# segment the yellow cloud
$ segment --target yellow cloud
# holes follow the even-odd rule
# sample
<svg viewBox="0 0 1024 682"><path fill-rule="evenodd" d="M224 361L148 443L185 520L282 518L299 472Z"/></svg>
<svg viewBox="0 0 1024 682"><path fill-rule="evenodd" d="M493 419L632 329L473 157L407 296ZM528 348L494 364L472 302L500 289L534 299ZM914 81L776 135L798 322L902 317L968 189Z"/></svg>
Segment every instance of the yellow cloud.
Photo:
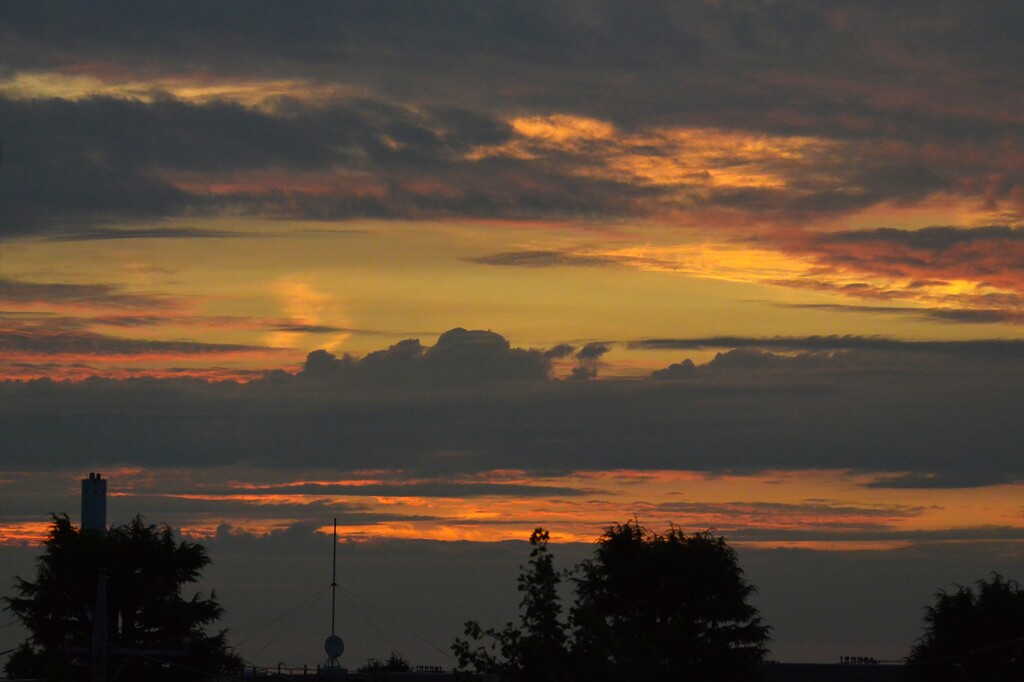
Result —
<svg viewBox="0 0 1024 682"><path fill-rule="evenodd" d="M337 84L323 84L291 79L230 79L200 75L183 75L149 79L142 79L130 74L39 72L33 73L21 72L0 81L0 95L14 99L35 99L56 98L74 100L100 96L151 102L158 96L171 95L179 99L201 103L212 101L229 101L249 106L257 106L276 98L285 96L305 101L325 101L366 94L363 89Z"/></svg>
<svg viewBox="0 0 1024 682"><path fill-rule="evenodd" d="M472 160L495 156L534 160L555 153L575 155L569 172L578 175L652 186L680 186L702 188L784 188L790 185L789 177L819 158L836 150L838 144L816 137L770 135L701 127L659 128L626 134L611 123L597 119L563 114L513 118L507 121L516 134L515 138L501 145L475 148L467 157ZM831 178L818 172L816 182L829 184L842 182L841 178Z"/></svg>
<svg viewBox="0 0 1024 682"><path fill-rule="evenodd" d="M274 286L274 293L282 303L290 323L298 327L311 327L332 328L344 330L349 327L341 302L337 298L317 291L311 283L292 277L286 277L277 281ZM297 343L302 345L302 339L310 335L300 331L275 331L268 335L267 345L278 347L295 347ZM316 347L334 351L341 347L351 335L348 331L338 331L327 334L317 334L315 342Z"/></svg>

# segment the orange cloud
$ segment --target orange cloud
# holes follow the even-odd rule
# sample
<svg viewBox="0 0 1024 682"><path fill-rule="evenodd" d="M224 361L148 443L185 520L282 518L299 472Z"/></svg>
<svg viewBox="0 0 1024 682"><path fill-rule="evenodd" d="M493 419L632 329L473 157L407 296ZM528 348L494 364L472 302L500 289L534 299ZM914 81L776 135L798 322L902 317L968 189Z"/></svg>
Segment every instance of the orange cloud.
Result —
<svg viewBox="0 0 1024 682"><path fill-rule="evenodd" d="M325 519L339 517L339 533L352 539L390 538L491 541L525 538L537 524L549 528L559 541L591 542L605 526L635 517L653 529L679 523L687 530L713 529L737 545L790 546L837 549L884 548L966 532L984 536L989 526L997 538L1009 528L1024 534L1019 485L998 485L967 489L892 489L873 487L883 476L845 471L771 471L747 475L710 475L703 472L616 470L582 472L538 478L521 471L499 470L457 478L455 483L536 486L580 491L576 496L509 491L495 494L474 490L470 496L459 496L458 486L442 480L407 477L399 472L364 472L357 475L277 481L275 472L258 470L250 472L257 480L224 482L225 475L237 478L238 470L211 470L198 484L190 471L162 470L158 477L143 469L124 469L108 474L119 508L135 508L148 516L147 507L158 503L162 510L178 509L168 521L191 537L212 537L225 523L239 532L261 534L311 522L323 532L330 532ZM46 534L47 522L33 519L14 519L0 527L0 544L36 543ZM29 474L17 474L19 486L31 485ZM423 484L449 485L430 494ZM369 488L369 494L354 492L359 487ZM387 495L374 489L387 485Z"/></svg>

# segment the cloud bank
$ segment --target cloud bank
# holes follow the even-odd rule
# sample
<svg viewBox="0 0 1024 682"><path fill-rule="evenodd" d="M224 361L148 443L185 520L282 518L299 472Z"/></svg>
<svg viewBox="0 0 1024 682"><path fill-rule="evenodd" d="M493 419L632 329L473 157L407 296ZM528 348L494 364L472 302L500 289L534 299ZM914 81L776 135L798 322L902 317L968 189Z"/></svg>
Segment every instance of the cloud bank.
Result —
<svg viewBox="0 0 1024 682"><path fill-rule="evenodd" d="M905 342L866 338L712 339L649 340L640 344L681 349L714 346L731 349L703 365L682 361L645 379L577 382L552 379L546 352L514 348L497 333L453 329L428 348L413 339L361 358L337 358L324 351L314 351L298 374L276 371L247 384L161 379L5 382L0 387L4 408L0 416L9 466L28 469L72 467L87 462L108 466L207 466L248 464L266 467L323 468L345 471L391 468L431 475L513 469L545 473L619 468L718 471L833 469L891 472L895 477L878 485L907 486L908 476L928 477L929 486L961 486L1024 480L1016 446L1024 437L1018 390L1024 374L1019 344L1012 342ZM577 352L581 362L595 362L608 348L599 343Z"/></svg>

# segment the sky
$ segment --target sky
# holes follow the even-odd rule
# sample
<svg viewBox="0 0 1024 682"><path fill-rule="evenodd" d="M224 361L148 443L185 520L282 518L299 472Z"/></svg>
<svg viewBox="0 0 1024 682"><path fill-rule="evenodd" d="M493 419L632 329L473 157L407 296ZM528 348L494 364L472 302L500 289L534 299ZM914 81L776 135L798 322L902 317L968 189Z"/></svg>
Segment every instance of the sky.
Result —
<svg viewBox="0 0 1024 682"><path fill-rule="evenodd" d="M556 561L566 568L588 556L603 528L635 518L652 529L714 530L735 546L773 636L773 659L830 662L845 654L899 660L920 633L921 616L936 590L1002 573L1022 578L1024 398L1024 6L1011 1L814 2L406 2L4 3L0 21L0 585L29 574L52 511L77 519L79 479L96 470L110 480L110 522L124 522L138 512L208 546L213 562L202 589L216 588L239 653L257 664L321 662L332 520L338 520L347 666L397 650L415 663L451 666L447 648L469 618L498 626L516 615L515 579L533 527L550 529ZM24 632L0 629L0 651L15 645Z"/></svg>

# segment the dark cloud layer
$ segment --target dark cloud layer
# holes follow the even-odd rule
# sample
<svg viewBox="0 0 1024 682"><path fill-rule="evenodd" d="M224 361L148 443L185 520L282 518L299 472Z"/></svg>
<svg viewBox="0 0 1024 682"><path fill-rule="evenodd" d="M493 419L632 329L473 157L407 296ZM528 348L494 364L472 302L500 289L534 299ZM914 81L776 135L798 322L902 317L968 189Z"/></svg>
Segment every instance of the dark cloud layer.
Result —
<svg viewBox="0 0 1024 682"><path fill-rule="evenodd" d="M653 342L659 348L733 347L705 366L682 363L662 376L676 381L630 380L576 382L547 379L545 353L512 348L498 334L452 330L430 349L410 340L361 359L341 360L316 352L300 375L277 372L251 384L211 384L194 380L90 380L78 384L8 382L0 386L0 432L5 433L8 465L26 468L90 465L205 466L249 463L268 467L329 468L339 471L392 468L428 474L516 469L546 472L618 468L728 471L773 469L840 468L967 480L975 484L1024 480L1017 444L1024 441L1019 388L1024 377L1020 346L1010 342L920 344L868 339L702 339ZM782 350L815 351L794 356L777 355Z"/></svg>
<svg viewBox="0 0 1024 682"><path fill-rule="evenodd" d="M904 306L884 306L829 304L804 304L772 303L777 307L808 310L818 310L830 312L901 316L911 318L928 319L960 324L1021 323L1021 316L1018 312L996 309L965 309L919 308Z"/></svg>
<svg viewBox="0 0 1024 682"><path fill-rule="evenodd" d="M47 356L54 355L74 356L79 355L100 357L144 355L195 355L241 353L252 351L273 352L280 349L238 344L223 344L192 341L171 341L123 338L83 331L71 332L55 332L48 330L39 331L27 329L0 331L0 350L10 354Z"/></svg>
<svg viewBox="0 0 1024 682"><path fill-rule="evenodd" d="M986 131L999 128L997 111L984 112L984 104L1016 97L999 86L1012 81L1023 50L1017 38L1024 23L1021 7L1010 0L987 2L832 3L794 2L777 5L746 0L724 7L700 2L655 2L642 5L618 1L522 5L516 2L389 3L385 8L373 2L295 4L283 2L236 4L178 3L172 9L150 4L126 8L118 3L95 3L88 12L62 2L5 7L1 17L6 60L12 70L114 63L149 74L220 71L235 75L302 74L319 80L344 79L369 87L414 94L418 100L459 92L476 102L495 106L509 100L543 109L603 110L623 120L726 115L729 123L749 122L757 111L764 124L793 129L823 125L849 135L890 128L972 134L971 119L984 121ZM940 110L932 78L940 74L970 92L981 106L951 114ZM973 82L964 77L977 70L989 74L984 82Z"/></svg>
<svg viewBox="0 0 1024 682"><path fill-rule="evenodd" d="M1014 2L860 3L793 2L777 5L748 0L725 8L702 2L548 4L494 3L315 3L176 3L173 10L153 4L94 3L86 10L64 2L19 4L0 8L0 59L9 78L67 73L132 85L132 100L100 95L79 100L0 98L0 127L6 145L0 196L0 235L40 232L86 235L89 227L117 221L228 212L317 219L457 216L527 218L646 216L701 206L789 218L849 212L884 202L911 204L937 194L962 194L994 207L1002 202L1019 213L1022 203L1019 118L1007 113L1024 109L1014 65L1024 60L1018 35L1024 11ZM695 187L693 178L660 185L591 171L622 150L615 141L593 141L576 149L530 147L528 154L471 154L478 146L496 148L519 138L507 121L512 116L565 114L610 121L625 133L678 127L817 138L826 146L797 161L776 157L769 169L785 179L784 186ZM292 82L298 91L323 92L311 102L281 94L242 104L214 96L186 102L166 94L172 83L198 87L262 82ZM482 262L551 265L551 255L495 255ZM724 154L708 166L714 170L744 163ZM656 142L637 152L658 157Z"/></svg>
<svg viewBox="0 0 1024 682"><path fill-rule="evenodd" d="M136 310L159 310L175 307L179 303L167 296L150 295L126 292L121 286L106 284L75 284L56 282L31 282L0 277L0 304L27 304L42 303L58 305L77 305L117 310L121 309Z"/></svg>
<svg viewBox="0 0 1024 682"><path fill-rule="evenodd" d="M881 337L827 335L827 336L752 338L748 337L659 338L630 341L629 345L634 348L693 350L707 348L721 348L790 351L840 351L853 350L900 354L906 354L911 357L929 354L951 356L973 361L1002 358L1012 360L1018 360L1024 357L1024 341L1012 339L991 339L960 341L907 341Z"/></svg>
<svg viewBox="0 0 1024 682"><path fill-rule="evenodd" d="M453 108L427 110L370 100L354 100L324 108L296 104L287 114L228 103L188 103L166 96L151 102L100 97L78 100L13 100L0 96L0 129L5 130L4 181L0 186L0 234L50 232L62 239L105 239L132 236L177 238L201 236L234 236L230 233L197 233L183 228L110 229L104 222L206 215L229 211L283 218L342 219L361 217L425 217L445 215L521 217L620 214L636 208L638 199L657 194L654 190L605 179L579 177L570 171L510 158L466 159L465 154L478 142L509 135L506 124L482 114L460 113ZM478 128L487 119L495 132L484 136ZM104 228L91 235L91 226Z"/></svg>
<svg viewBox="0 0 1024 682"><path fill-rule="evenodd" d="M527 267L578 266L606 266L620 264L620 260L612 257L602 256L587 256L549 250L530 250L495 253L470 259L470 262L487 265Z"/></svg>
<svg viewBox="0 0 1024 682"><path fill-rule="evenodd" d="M254 493L270 495L274 494L319 496L323 495L449 497L469 498L483 496L539 497L543 496L574 497L593 494L593 490L560 486L502 483L464 483L445 481L428 481L390 484L362 483L358 485L307 483L273 486L261 486L251 489L224 489L218 492L225 495L250 494Z"/></svg>

